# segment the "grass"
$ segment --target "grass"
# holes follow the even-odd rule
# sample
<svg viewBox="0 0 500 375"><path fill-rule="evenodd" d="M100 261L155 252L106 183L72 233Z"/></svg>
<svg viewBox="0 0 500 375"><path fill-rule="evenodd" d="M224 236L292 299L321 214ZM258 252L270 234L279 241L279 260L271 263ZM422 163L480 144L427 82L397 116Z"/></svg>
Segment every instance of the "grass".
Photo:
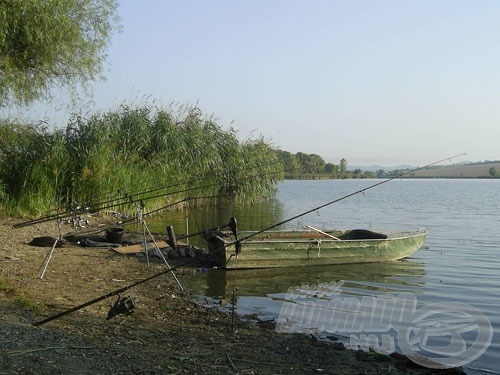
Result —
<svg viewBox="0 0 500 375"><path fill-rule="evenodd" d="M26 310L30 311L36 314L41 314L44 310L43 306L36 302L28 299L24 297L19 296L15 298L15 302L21 307Z"/></svg>
<svg viewBox="0 0 500 375"><path fill-rule="evenodd" d="M17 305L24 309L32 312L36 314L41 314L44 310L43 306L39 303L31 300L25 297L20 295L20 294L8 281L4 276L0 276L0 292L2 292L7 296L11 298Z"/></svg>
<svg viewBox="0 0 500 375"><path fill-rule="evenodd" d="M7 295L11 295L13 294L15 290L8 282L3 276L0 276L0 291Z"/></svg>

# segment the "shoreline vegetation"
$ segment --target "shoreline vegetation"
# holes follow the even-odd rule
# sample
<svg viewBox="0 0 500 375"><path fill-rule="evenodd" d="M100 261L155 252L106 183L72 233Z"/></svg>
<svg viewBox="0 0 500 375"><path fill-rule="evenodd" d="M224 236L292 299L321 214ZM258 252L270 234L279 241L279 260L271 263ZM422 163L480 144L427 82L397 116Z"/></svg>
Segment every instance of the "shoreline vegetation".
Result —
<svg viewBox="0 0 500 375"><path fill-rule="evenodd" d="M500 178L500 161L434 166L411 173L411 168L390 170L364 171L359 168L349 171L347 159L342 159L338 164L326 163L320 155L299 152L295 154L275 148L261 136L241 141L233 128L225 130L211 117L204 116L198 108L181 106L168 110L146 105L133 108L122 105L117 111L93 114L87 118L75 114L64 128L51 129L44 123L33 124L0 119L0 212L11 215L30 216L44 215L54 210L65 211L76 206L87 206L95 213L119 201L121 210L128 214L135 210L129 203L135 200L148 200L149 209L154 210L187 198L194 201L193 205L214 203L219 199L236 199L243 204L271 196L275 191L277 182L283 179L345 179L388 178L406 174L403 178Z"/></svg>
<svg viewBox="0 0 500 375"><path fill-rule="evenodd" d="M122 105L117 111L93 114L87 118L75 114L64 128L50 129L45 123L29 124L0 119L0 207L5 214L17 216L43 216L49 213L64 212L76 207L88 207L92 213L119 205L122 213L129 213L135 210L133 203L147 201L148 209L153 210L172 205L189 197L192 205L203 204L210 200L231 199L248 202L274 194L277 182L283 178L283 168L275 150L263 137L239 140L234 129L223 130L212 117L204 116L198 108L181 106L169 109L145 105L134 108Z"/></svg>

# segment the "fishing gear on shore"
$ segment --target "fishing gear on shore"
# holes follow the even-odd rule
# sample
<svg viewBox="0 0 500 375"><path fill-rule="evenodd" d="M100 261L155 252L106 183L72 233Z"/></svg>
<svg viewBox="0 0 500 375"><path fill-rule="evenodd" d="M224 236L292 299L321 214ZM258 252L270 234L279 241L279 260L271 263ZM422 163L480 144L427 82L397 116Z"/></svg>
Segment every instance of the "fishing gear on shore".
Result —
<svg viewBox="0 0 500 375"><path fill-rule="evenodd" d="M109 320L114 317L121 314L128 315L132 314L134 312L135 306L135 300L132 298L128 296L129 297L122 297L118 296L118 298L115 303L111 308L108 313L106 320Z"/></svg>
<svg viewBox="0 0 500 375"><path fill-rule="evenodd" d="M114 296L118 296L129 289L149 281L163 275L173 271L178 268L184 264L169 268L144 279L134 283L115 290L94 299L86 302L82 304L66 310L42 320L37 322L33 323L34 326L39 326L72 313L81 309L87 307L110 297ZM121 313L123 311L133 311L134 303L130 301L124 301L120 303L120 299L114 303L122 306L117 306L112 313L108 313L108 317L112 315L111 317L115 316L118 311Z"/></svg>
<svg viewBox="0 0 500 375"><path fill-rule="evenodd" d="M37 322L33 323L34 326L39 326L49 322L60 318L89 306L113 296L118 296L118 299L108 313L107 321L118 314L130 315L135 309L135 302L131 297L123 298L119 295L132 288L166 274L171 273L179 268L189 264L193 261L189 259L175 266L171 267L144 279L115 290L79 305L56 314ZM236 220L232 221L231 219L230 223L212 229L231 228L232 225L236 229ZM202 258L206 255L198 255L198 258ZM175 236L173 230L171 236Z"/></svg>
<svg viewBox="0 0 500 375"><path fill-rule="evenodd" d="M59 219L72 218L75 214L90 213L90 208L85 208L84 211L68 211L64 213L50 215L48 216L19 223L14 224L13 227L14 229L46 222ZM201 186L203 187L196 186L198 187L193 187L174 192L166 193L141 199L139 201L143 201L181 193L209 186ZM132 200L127 201L129 202L122 202L102 207L96 208L96 211L112 208L126 204L132 204L137 201ZM176 202L170 205L175 205L181 202Z"/></svg>

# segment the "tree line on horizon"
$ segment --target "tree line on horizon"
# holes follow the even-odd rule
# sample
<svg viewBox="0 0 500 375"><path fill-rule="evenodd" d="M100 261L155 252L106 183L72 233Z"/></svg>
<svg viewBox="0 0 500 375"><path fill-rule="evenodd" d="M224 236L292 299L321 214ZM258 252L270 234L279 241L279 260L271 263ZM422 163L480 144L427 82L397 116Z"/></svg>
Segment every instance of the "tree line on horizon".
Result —
<svg viewBox="0 0 500 375"><path fill-rule="evenodd" d="M382 169L375 172L369 171L364 171L358 168L351 170L348 169L348 161L343 157L338 164L327 162L319 155L314 153L310 154L302 152L292 153L288 151L281 150L277 150L279 159L283 162L285 179L346 179L381 178L390 176L393 172L387 172Z"/></svg>
<svg viewBox="0 0 500 375"><path fill-rule="evenodd" d="M347 159L342 158L338 164L327 162L319 155L314 153L310 154L302 152L293 153L282 150L277 150L278 155L284 166L284 173L285 179L355 179L378 178L391 178L405 175L406 178L423 178L427 177L438 178L453 178L464 177L464 173L452 174L448 173L451 166L447 166L439 165L431 166L417 173L413 173L411 168L396 169L392 170L379 169L375 171L364 171L358 167L349 171ZM475 170L476 175L469 173L468 178L487 178L500 178L500 161L486 160L482 162L459 164L454 168L468 168L474 166L487 166L492 165L488 170L487 177L483 171ZM442 173L434 174L425 174L425 171L439 171Z"/></svg>

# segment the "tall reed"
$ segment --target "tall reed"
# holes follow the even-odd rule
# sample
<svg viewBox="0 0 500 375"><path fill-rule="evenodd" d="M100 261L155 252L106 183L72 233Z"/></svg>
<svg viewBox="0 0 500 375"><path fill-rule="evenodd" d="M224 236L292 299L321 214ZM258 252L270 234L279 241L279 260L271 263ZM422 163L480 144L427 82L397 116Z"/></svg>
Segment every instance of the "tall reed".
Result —
<svg viewBox="0 0 500 375"><path fill-rule="evenodd" d="M135 209L133 200L147 201L148 208L155 209L188 196L205 195L223 195L228 198L249 202L272 194L278 180L283 179L283 166L274 147L261 138L240 141L234 129L225 130L211 117L204 116L197 107L180 107L176 111L144 105L137 107L121 106L118 110L105 113L96 113L87 118L75 114L64 128L51 131L45 126L0 121L0 203L5 210L19 214L42 215L51 209L67 210L70 205L86 205L94 210L113 209L117 201L121 209L129 212Z"/></svg>

